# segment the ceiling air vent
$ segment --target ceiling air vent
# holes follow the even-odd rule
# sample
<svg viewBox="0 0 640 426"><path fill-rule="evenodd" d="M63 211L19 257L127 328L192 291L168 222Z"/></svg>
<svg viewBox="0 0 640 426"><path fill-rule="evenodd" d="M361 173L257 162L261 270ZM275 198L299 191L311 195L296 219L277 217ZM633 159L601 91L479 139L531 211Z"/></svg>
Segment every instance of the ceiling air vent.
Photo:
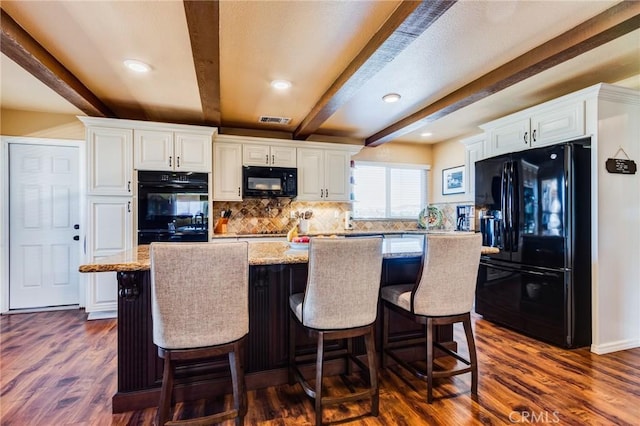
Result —
<svg viewBox="0 0 640 426"><path fill-rule="evenodd" d="M268 116L260 116L259 118L259 122L261 123L276 124L286 125L290 123L291 119L291 118L282 117Z"/></svg>

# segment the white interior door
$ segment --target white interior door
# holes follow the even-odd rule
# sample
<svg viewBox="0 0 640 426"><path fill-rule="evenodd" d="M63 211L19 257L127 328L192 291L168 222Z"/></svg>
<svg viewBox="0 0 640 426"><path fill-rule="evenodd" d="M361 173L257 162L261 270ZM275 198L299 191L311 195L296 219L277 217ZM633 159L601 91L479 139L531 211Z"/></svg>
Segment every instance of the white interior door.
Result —
<svg viewBox="0 0 640 426"><path fill-rule="evenodd" d="M75 147L20 144L9 144L9 309L33 308L79 304L78 282L79 278L79 242L73 238L81 232L73 227L80 224L79 199L79 149Z"/></svg>

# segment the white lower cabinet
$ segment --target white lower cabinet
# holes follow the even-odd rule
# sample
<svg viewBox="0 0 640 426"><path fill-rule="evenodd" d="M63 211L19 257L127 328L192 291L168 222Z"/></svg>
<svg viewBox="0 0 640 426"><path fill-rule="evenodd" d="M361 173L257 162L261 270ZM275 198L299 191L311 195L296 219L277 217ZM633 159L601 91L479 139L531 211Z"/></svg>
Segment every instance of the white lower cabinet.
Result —
<svg viewBox="0 0 640 426"><path fill-rule="evenodd" d="M108 197L98 196L96 197L89 197L87 209L89 222L86 246L86 263L94 263L103 258L132 249L133 245L133 197ZM87 273L86 311L91 319L100 313L108 311L117 311L117 282L115 273L103 273Z"/></svg>

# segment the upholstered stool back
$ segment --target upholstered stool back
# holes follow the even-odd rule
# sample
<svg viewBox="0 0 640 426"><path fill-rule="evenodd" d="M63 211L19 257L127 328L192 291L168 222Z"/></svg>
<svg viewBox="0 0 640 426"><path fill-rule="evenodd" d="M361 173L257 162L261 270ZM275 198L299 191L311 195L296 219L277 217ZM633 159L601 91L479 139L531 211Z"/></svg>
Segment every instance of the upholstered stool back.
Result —
<svg viewBox="0 0 640 426"><path fill-rule="evenodd" d="M226 343L239 339L248 333L248 246L246 242L235 243L152 243L151 248L153 341L157 346L167 349L180 349L210 346Z"/></svg>
<svg viewBox="0 0 640 426"><path fill-rule="evenodd" d="M303 304L301 321L304 326L319 329L341 329L359 327L373 323L376 318L382 262L382 238L352 239L313 238L310 243L309 253L308 280Z"/></svg>
<svg viewBox="0 0 640 426"><path fill-rule="evenodd" d="M481 247L481 234L459 234L451 235L433 234L427 235L426 248L423 271L414 294L413 305L413 312L419 315L438 316L453 315L470 312L473 306Z"/></svg>

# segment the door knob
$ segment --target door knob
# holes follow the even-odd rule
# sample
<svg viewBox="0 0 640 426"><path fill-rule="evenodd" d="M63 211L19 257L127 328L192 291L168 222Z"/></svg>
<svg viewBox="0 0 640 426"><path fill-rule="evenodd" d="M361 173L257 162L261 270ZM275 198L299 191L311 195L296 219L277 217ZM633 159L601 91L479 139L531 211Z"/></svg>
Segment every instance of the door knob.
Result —
<svg viewBox="0 0 640 426"><path fill-rule="evenodd" d="M79 241L79 235L75 235L73 238L73 240L78 241Z"/></svg>

